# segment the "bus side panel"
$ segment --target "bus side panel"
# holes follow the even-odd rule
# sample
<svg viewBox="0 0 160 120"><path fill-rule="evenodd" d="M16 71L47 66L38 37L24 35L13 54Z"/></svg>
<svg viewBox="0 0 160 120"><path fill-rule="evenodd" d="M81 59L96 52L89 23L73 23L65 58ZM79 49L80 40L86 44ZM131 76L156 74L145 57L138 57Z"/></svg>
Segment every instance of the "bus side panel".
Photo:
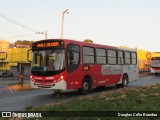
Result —
<svg viewBox="0 0 160 120"><path fill-rule="evenodd" d="M71 89L80 89L82 87L82 83L83 79L87 76L88 78L88 75L91 79L92 85L92 87L102 86L100 85L106 85L100 80L102 80L101 69L102 68L96 65L84 65L80 64L78 68L74 71L73 72L68 74L67 81L68 85L67 85L68 87L66 88ZM84 68L87 66L89 68L88 70Z"/></svg>
<svg viewBox="0 0 160 120"><path fill-rule="evenodd" d="M138 66L136 65L130 65L129 67L128 65L128 70L129 78L129 82L131 82L138 79Z"/></svg>
<svg viewBox="0 0 160 120"><path fill-rule="evenodd" d="M102 65L101 72L103 76L104 76L106 81L106 85L117 84L119 81L123 73L122 71L123 67L124 66L119 65Z"/></svg>
<svg viewBox="0 0 160 120"><path fill-rule="evenodd" d="M70 73L66 73L68 74L67 77L67 81L66 79L67 83L67 87L68 91L70 89L75 89L80 88L82 81L83 77L83 73L81 69L81 65L79 65L79 67L77 69Z"/></svg>
<svg viewBox="0 0 160 120"><path fill-rule="evenodd" d="M71 73L68 73L67 80L68 85L67 86L68 89L80 89L82 85L82 82L85 76L90 76L92 80L92 83L95 78L95 74L96 75L94 71L95 71L95 67L90 65L87 66L89 66L89 70L83 70L84 65L80 64L78 68Z"/></svg>
<svg viewBox="0 0 160 120"><path fill-rule="evenodd" d="M122 83L122 78L124 74L127 74L129 79L129 82L131 82L138 79L138 66L136 65L124 65L123 68L122 72L123 71L120 81L117 83L120 84Z"/></svg>

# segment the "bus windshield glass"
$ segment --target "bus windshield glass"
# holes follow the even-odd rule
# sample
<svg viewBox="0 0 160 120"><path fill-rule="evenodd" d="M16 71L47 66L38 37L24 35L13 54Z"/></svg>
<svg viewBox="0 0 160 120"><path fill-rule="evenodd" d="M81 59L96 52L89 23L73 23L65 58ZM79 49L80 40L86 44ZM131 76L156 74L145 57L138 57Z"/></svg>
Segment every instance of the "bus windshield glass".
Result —
<svg viewBox="0 0 160 120"><path fill-rule="evenodd" d="M44 49L46 50L42 49L44 50L34 50L33 53L33 60L32 64L31 68L32 66L31 70L32 72L41 71L44 73L45 72L53 72L51 73L63 70L66 66L65 59L65 50L63 49Z"/></svg>
<svg viewBox="0 0 160 120"><path fill-rule="evenodd" d="M160 67L160 58L152 58L151 62L151 66L154 67Z"/></svg>

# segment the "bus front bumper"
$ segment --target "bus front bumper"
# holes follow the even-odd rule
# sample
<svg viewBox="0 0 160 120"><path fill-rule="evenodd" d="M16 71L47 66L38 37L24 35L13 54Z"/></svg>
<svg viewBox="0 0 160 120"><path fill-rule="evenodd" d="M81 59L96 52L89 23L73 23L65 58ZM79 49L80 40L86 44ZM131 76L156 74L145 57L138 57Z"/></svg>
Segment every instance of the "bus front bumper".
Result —
<svg viewBox="0 0 160 120"><path fill-rule="evenodd" d="M46 84L40 83L35 83L34 81L30 80L31 88L38 88L47 89L60 90L67 90L67 85L65 80L61 80L55 83L44 83Z"/></svg>
<svg viewBox="0 0 160 120"><path fill-rule="evenodd" d="M155 70L151 68L151 73L160 73L160 70Z"/></svg>

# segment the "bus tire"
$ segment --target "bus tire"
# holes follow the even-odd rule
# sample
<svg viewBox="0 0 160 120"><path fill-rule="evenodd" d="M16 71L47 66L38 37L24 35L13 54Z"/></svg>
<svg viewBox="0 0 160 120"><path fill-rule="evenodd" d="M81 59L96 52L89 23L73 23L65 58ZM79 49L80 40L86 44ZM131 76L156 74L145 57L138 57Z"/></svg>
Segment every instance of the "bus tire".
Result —
<svg viewBox="0 0 160 120"><path fill-rule="evenodd" d="M62 94L63 93L62 90L53 90L52 89L53 93L58 94Z"/></svg>
<svg viewBox="0 0 160 120"><path fill-rule="evenodd" d="M89 79L88 78L84 78L82 83L81 92L83 95L84 95L90 92L91 88L91 83Z"/></svg>
<svg viewBox="0 0 160 120"><path fill-rule="evenodd" d="M121 84L116 84L116 86L117 88L121 88Z"/></svg>
<svg viewBox="0 0 160 120"><path fill-rule="evenodd" d="M127 87L129 79L128 80L128 75L126 74L124 74L122 78L122 85L121 83L122 88L125 87Z"/></svg>

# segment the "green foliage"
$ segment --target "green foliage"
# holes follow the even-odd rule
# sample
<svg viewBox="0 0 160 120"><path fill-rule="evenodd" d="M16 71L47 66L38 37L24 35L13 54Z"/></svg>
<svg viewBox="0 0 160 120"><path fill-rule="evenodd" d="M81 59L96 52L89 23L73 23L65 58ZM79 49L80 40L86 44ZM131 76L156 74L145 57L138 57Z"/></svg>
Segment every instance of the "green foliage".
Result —
<svg viewBox="0 0 160 120"><path fill-rule="evenodd" d="M25 110L26 109L28 111L32 109L34 107L32 106L26 106Z"/></svg>
<svg viewBox="0 0 160 120"><path fill-rule="evenodd" d="M107 91L95 94L88 95L70 99L68 100L62 100L56 103L51 104L41 107L39 107L31 109L31 111L92 111L97 114L104 111L128 111L126 112L135 111L160 111L160 101L159 103L160 97L160 84L155 84L155 85L143 87L135 88L125 88L112 91ZM145 120L158 120L158 118L156 117L112 117L114 118L108 117L81 117L75 117L77 118L71 117L55 117L53 118L47 118L45 119L56 120L75 120L73 119L79 120L83 119L84 120L91 120L89 119L98 120L111 120L109 119L118 120L122 120L126 119L133 120L140 120L138 119ZM95 112L98 111L97 113Z"/></svg>
<svg viewBox="0 0 160 120"><path fill-rule="evenodd" d="M33 42L34 41L22 40L17 40L14 45L14 47L18 47L19 45L23 45L31 47Z"/></svg>

